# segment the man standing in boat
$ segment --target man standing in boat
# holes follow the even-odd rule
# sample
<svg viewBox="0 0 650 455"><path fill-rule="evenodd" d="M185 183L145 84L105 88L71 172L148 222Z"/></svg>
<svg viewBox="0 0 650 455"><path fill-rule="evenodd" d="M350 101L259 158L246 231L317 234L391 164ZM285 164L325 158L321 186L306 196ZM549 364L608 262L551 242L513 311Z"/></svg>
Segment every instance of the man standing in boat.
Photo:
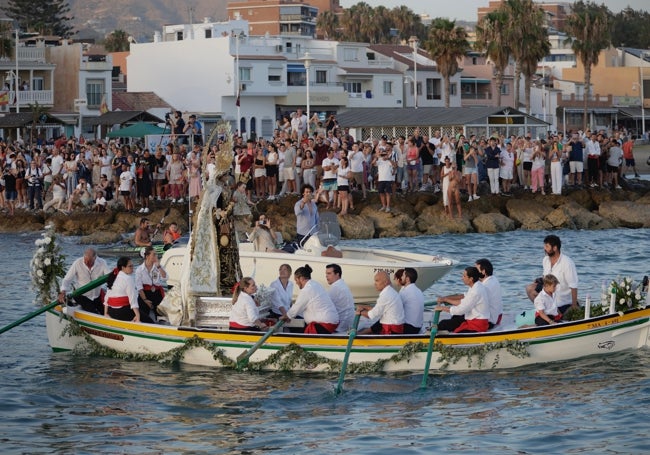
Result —
<svg viewBox="0 0 650 455"><path fill-rule="evenodd" d="M296 217L296 240L300 245L309 236L314 232L315 226L317 226L319 222L318 208L313 197L314 188L308 184L303 184L301 191L302 197L294 204L294 210Z"/></svg>
<svg viewBox="0 0 650 455"><path fill-rule="evenodd" d="M544 246L545 256L543 260L543 275L553 274L559 281L555 291L558 309L562 315L572 308L579 308L577 300L578 290L578 277L575 265L572 259L568 256L561 253L561 241L559 237L555 235L549 235L544 238ZM539 278L525 288L530 301L534 302L535 298L542 289L543 285L542 279Z"/></svg>
<svg viewBox="0 0 650 455"><path fill-rule="evenodd" d="M58 297L59 303L64 304L67 293L71 291L74 286L79 287L83 286L100 277L110 272L109 268L106 262L97 256L97 252L92 248L86 249L82 258L75 260L63 279ZM83 310L99 314L104 314L104 308L101 296L101 289L99 286L81 295L72 297L74 303L81 306Z"/></svg>

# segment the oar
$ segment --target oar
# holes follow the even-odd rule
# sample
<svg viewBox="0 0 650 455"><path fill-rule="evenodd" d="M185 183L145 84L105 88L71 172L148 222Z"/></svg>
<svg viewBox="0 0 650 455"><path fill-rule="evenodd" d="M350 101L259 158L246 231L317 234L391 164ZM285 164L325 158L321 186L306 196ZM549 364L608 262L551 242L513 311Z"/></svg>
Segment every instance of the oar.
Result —
<svg viewBox="0 0 650 455"><path fill-rule="evenodd" d="M438 309L434 314L433 322L430 333L430 338L428 348L423 375L421 386L421 388L426 388L427 386L428 375L430 366L433 348L434 340L438 330L438 324L440 315L440 311Z"/></svg>
<svg viewBox="0 0 650 455"><path fill-rule="evenodd" d="M263 337L262 337L247 351L241 354L237 358L237 369L241 369L247 365L250 357L265 343L268 338L274 334L276 330L280 328L285 322L283 319L279 319L273 327L265 333Z"/></svg>
<svg viewBox="0 0 650 455"><path fill-rule="evenodd" d="M40 314L45 312L59 304L58 300L54 300L54 301L25 316L18 320L0 329L0 334L1 334L31 319ZM68 296L76 296L87 292L92 289L105 283L109 275L109 274L100 277L77 289Z"/></svg>
<svg viewBox="0 0 650 455"><path fill-rule="evenodd" d="M169 214L171 209L171 207L167 207L161 220L154 231L154 232L151 237L151 239L153 239L159 230L160 226L161 226L165 219Z"/></svg>
<svg viewBox="0 0 650 455"><path fill-rule="evenodd" d="M360 314L357 314L354 319L352 328L350 332L347 346L345 354L343 360L342 364L338 382L335 390L335 394L338 395L342 392L342 388L346 371L349 357L355 336L356 337L358 325L360 320Z"/></svg>

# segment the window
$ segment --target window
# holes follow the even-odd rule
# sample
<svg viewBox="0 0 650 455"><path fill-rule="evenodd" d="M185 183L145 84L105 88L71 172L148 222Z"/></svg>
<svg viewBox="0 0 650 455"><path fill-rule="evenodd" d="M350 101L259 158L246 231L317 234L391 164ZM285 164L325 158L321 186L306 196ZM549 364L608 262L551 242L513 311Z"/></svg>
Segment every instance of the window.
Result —
<svg viewBox="0 0 650 455"><path fill-rule="evenodd" d="M268 81L271 82L281 82L282 80L281 75L282 77L283 68L279 67L279 68L270 67L268 70Z"/></svg>
<svg viewBox="0 0 650 455"><path fill-rule="evenodd" d="M287 85L290 86L306 86L306 73L304 72L288 72L287 75Z"/></svg>
<svg viewBox="0 0 650 455"><path fill-rule="evenodd" d="M210 29L205 29L205 38L210 39L208 38L212 38L212 30Z"/></svg>
<svg viewBox="0 0 650 455"><path fill-rule="evenodd" d="M316 70L316 83L319 84L326 84L327 82L327 71L325 70Z"/></svg>
<svg viewBox="0 0 650 455"><path fill-rule="evenodd" d="M393 82L391 81L384 81L383 84L383 93L386 95L392 95L393 93L393 88L392 90L393 84Z"/></svg>
<svg viewBox="0 0 650 455"><path fill-rule="evenodd" d="M358 49L354 48L344 48L344 56L343 54L344 61L358 61L357 54Z"/></svg>
<svg viewBox="0 0 650 455"><path fill-rule="evenodd" d="M239 80L242 81L251 81L251 68L249 67L240 67L239 70Z"/></svg>
<svg viewBox="0 0 650 455"><path fill-rule="evenodd" d="M176 39L179 41L183 40L183 31L177 31L176 34Z"/></svg>
<svg viewBox="0 0 650 455"><path fill-rule="evenodd" d="M87 79L86 84L87 108L97 108L101 105L101 101L103 96L105 92L105 81L102 79Z"/></svg>
<svg viewBox="0 0 650 455"><path fill-rule="evenodd" d="M504 83L504 84L501 85L501 95L509 95L509 85Z"/></svg>
<svg viewBox="0 0 650 455"><path fill-rule="evenodd" d="M458 93L457 87L457 83L450 83L450 96L456 96Z"/></svg>
<svg viewBox="0 0 650 455"><path fill-rule="evenodd" d="M437 79L427 78L426 81L426 100L441 100L441 80Z"/></svg>
<svg viewBox="0 0 650 455"><path fill-rule="evenodd" d="M33 77L32 80L32 90L39 91L45 90L44 89L44 81L42 77Z"/></svg>
<svg viewBox="0 0 650 455"><path fill-rule="evenodd" d="M352 82L344 82L343 85L345 91L348 92L348 96L351 97L361 97L362 90L361 87L361 82L356 82L350 81Z"/></svg>

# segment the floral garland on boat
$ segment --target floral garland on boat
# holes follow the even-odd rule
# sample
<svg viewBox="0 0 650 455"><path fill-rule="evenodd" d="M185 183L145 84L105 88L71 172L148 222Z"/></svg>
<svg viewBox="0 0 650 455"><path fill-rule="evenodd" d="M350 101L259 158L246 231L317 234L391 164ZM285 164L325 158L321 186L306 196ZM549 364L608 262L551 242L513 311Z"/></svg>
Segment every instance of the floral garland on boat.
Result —
<svg viewBox="0 0 650 455"><path fill-rule="evenodd" d="M615 294L615 310L624 312L635 308L644 307L644 299L642 295L642 283L637 283L630 277L619 278L611 282L609 287L610 293L607 300L603 302L603 306L609 306L612 293Z"/></svg>
<svg viewBox="0 0 650 455"><path fill-rule="evenodd" d="M65 256L61 253L61 249L56 240L54 225L50 224L45 227L45 230L40 238L34 242L37 248L30 263L30 271L32 286L36 294L35 304L45 305L49 303L55 298L59 291L59 280L65 276Z"/></svg>

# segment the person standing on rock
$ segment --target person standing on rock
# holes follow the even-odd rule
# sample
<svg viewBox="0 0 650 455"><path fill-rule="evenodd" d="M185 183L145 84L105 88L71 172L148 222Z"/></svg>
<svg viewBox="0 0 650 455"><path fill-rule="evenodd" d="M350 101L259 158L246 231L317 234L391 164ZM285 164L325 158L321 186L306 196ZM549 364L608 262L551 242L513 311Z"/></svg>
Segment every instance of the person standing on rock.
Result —
<svg viewBox="0 0 650 455"><path fill-rule="evenodd" d="M634 172L635 179L640 177L636 169L635 165L635 161L633 152L633 148L635 140L635 135L625 141L622 146L623 153L623 157L625 161L625 167L623 173L623 177L625 172L631 167Z"/></svg>
<svg viewBox="0 0 650 455"><path fill-rule="evenodd" d="M397 167L397 163L390 159L390 155L386 150L380 151L379 156L375 157L372 163L377 165L378 173L378 190L382 206L379 211L391 212L390 204L391 202L392 187L395 177Z"/></svg>
<svg viewBox="0 0 650 455"><path fill-rule="evenodd" d="M484 155L486 158L486 166L490 184L491 194L499 194L499 177L500 159L501 151L497 145L495 137L490 137L488 147L484 151Z"/></svg>

